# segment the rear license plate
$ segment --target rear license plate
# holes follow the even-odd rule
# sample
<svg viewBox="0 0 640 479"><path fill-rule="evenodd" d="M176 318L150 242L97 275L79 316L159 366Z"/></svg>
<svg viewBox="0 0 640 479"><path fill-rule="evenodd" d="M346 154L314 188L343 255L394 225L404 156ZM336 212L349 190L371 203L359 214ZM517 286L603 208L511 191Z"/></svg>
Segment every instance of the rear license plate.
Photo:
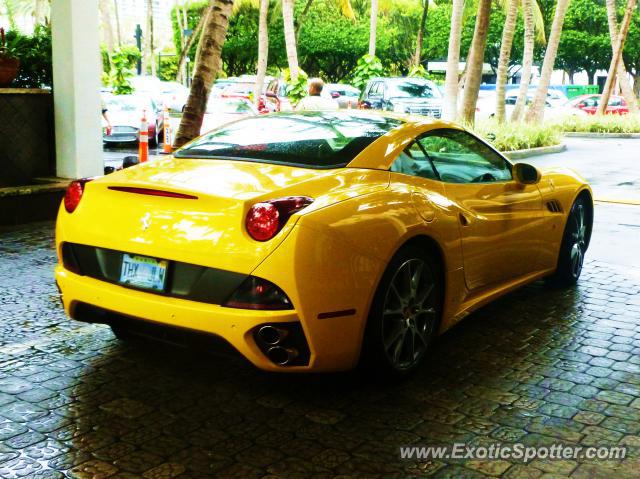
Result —
<svg viewBox="0 0 640 479"><path fill-rule="evenodd" d="M152 258L143 256L124 254L122 264L120 279L120 283L135 287L160 291L164 290L166 274L168 264L168 260L159 260Z"/></svg>

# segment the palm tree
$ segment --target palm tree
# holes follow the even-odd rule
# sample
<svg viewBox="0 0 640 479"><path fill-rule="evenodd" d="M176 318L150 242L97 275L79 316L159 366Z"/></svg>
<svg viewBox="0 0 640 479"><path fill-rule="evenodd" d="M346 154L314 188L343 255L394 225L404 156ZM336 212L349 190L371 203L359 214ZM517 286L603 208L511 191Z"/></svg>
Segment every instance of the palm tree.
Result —
<svg viewBox="0 0 640 479"><path fill-rule="evenodd" d="M174 145L178 148L199 135L208 98L212 84L221 68L221 55L233 7L233 0L211 0L211 12L203 29L200 54L194 66L194 73L189 96L186 103Z"/></svg>
<svg viewBox="0 0 640 479"><path fill-rule="evenodd" d="M154 31L153 0L146 0L146 29L144 39L144 46L142 60L142 74L145 75L150 65L153 73L151 74L155 75L155 64L153 60L154 54L153 55L154 47Z"/></svg>
<svg viewBox="0 0 640 479"><path fill-rule="evenodd" d="M376 43L377 23L378 11L379 7L378 0L371 0L370 25L370 34L368 54L371 56L375 56L376 50Z"/></svg>
<svg viewBox="0 0 640 479"><path fill-rule="evenodd" d="M114 35L110 12L109 4L109 0L100 0L98 5L99 7L100 14L102 18L102 22L101 22L104 33L106 46L107 45L108 52L112 52L114 48Z"/></svg>
<svg viewBox="0 0 640 479"><path fill-rule="evenodd" d="M258 52L257 73L256 82L254 90L254 104L258 105L263 86L266 73L268 56L269 37L268 34L268 18L269 0L260 0L259 21L258 44Z"/></svg>
<svg viewBox="0 0 640 479"><path fill-rule="evenodd" d="M413 65L416 66L420 65L421 61L422 51L422 45L426 26L428 15L429 6L430 0L421 0L422 6L422 13L416 40L416 47L412 62Z"/></svg>
<svg viewBox="0 0 640 479"><path fill-rule="evenodd" d="M558 0L557 2L548 42L542 66L540 80L532 103L525 117L526 121L532 123L539 123L543 117L544 109L549 83L554 66L563 26L565 15L569 5L570 0Z"/></svg>
<svg viewBox="0 0 640 479"><path fill-rule="evenodd" d="M508 77L508 70L517 19L519 0L508 0L507 12L503 29L501 46L498 66L496 88L496 120L500 123L505 122L505 105L506 85Z"/></svg>
<svg viewBox="0 0 640 479"><path fill-rule="evenodd" d="M295 83L298 79L299 69L294 20L294 0L282 0L282 9L284 30L285 44L291 80Z"/></svg>
<svg viewBox="0 0 640 479"><path fill-rule="evenodd" d="M531 78L531 73L533 61L535 39L534 34L533 3L537 0L522 0L522 4L524 21L524 50L522 63L523 67L520 81L520 85L515 107L512 115L511 120L515 122L520 121L524 112L526 103L528 90Z"/></svg>
<svg viewBox="0 0 640 479"><path fill-rule="evenodd" d="M200 39L203 28L207 21L208 17L211 13L212 5L208 5L203 11L196 27L186 41L179 55L177 69L176 80L182 83L186 80L186 72L185 68L186 60L195 41ZM179 11L178 13L177 17L180 17Z"/></svg>
<svg viewBox="0 0 640 479"><path fill-rule="evenodd" d="M453 0L447 62L445 84L445 101L443 107L443 118L449 120L455 120L457 116L457 100L459 69L460 45L464 8L464 0Z"/></svg>
<svg viewBox="0 0 640 479"><path fill-rule="evenodd" d="M622 62L622 54L627 35L630 27L631 18L638 0L628 0L620 31L613 45L613 54L608 74L596 113L600 115L604 114L611 95L619 64Z"/></svg>
<svg viewBox="0 0 640 479"><path fill-rule="evenodd" d="M120 19L119 11L118 0L113 0L114 6L114 14L116 27L117 41L118 46L121 46L122 42Z"/></svg>
<svg viewBox="0 0 640 479"><path fill-rule="evenodd" d="M472 124L475 118L475 112L479 89L482 77L483 64L490 17L491 4L491 0L479 0L474 32L470 51L466 63L466 71L464 92L461 110L461 119L466 122Z"/></svg>
<svg viewBox="0 0 640 479"><path fill-rule="evenodd" d="M618 71L617 76L623 95L630 109L634 113L638 111L638 102L631 85L625 68L624 62L621 58L617 68ZM606 2L609 30L613 49L618 34L618 30L616 10L616 4L615 0L606 0Z"/></svg>

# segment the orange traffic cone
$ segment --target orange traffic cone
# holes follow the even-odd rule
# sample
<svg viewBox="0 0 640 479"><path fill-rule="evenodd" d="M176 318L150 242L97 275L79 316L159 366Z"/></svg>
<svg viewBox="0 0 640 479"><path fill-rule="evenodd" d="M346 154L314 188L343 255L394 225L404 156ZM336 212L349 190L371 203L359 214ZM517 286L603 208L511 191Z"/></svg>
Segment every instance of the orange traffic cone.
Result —
<svg viewBox="0 0 640 479"><path fill-rule="evenodd" d="M146 116L146 111L143 111L143 116L141 120L141 124L139 134L139 162L142 163L148 161L149 153L149 148L148 144L149 138L149 131L148 122Z"/></svg>
<svg viewBox="0 0 640 479"><path fill-rule="evenodd" d="M163 115L163 136L164 140L163 147L163 154L172 154L172 134L170 122L170 117L168 108L165 105Z"/></svg>

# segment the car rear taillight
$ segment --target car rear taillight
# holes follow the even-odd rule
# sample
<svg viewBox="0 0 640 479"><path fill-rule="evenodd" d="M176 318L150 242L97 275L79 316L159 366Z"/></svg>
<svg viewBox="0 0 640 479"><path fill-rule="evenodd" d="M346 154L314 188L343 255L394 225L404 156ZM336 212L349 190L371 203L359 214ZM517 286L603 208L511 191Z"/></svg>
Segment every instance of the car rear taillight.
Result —
<svg viewBox="0 0 640 479"><path fill-rule="evenodd" d="M286 223L291 215L301 210L313 202L312 198L301 196L295 196L276 199L258 203L251 206L246 216L245 223L247 231L252 238L257 241L267 241L274 237L282 228Z"/></svg>
<svg viewBox="0 0 640 479"><path fill-rule="evenodd" d="M65 208L68 213L74 212L81 200L83 195L84 191L85 184L94 178L85 178L72 181L65 192L64 201Z"/></svg>
<svg viewBox="0 0 640 479"><path fill-rule="evenodd" d="M224 305L224 306L233 308L267 310L282 310L293 309L292 303L284 292L278 287L272 283L261 278L250 276L243 282Z"/></svg>

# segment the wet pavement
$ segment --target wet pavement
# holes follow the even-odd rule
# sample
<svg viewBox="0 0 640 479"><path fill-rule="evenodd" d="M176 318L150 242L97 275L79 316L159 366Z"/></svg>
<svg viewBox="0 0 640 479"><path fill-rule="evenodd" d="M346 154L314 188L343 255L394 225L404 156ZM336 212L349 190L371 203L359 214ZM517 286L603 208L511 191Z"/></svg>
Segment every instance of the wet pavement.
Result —
<svg viewBox="0 0 640 479"><path fill-rule="evenodd" d="M640 205L640 168L638 168L638 151L640 151L640 139L610 138L605 139L565 137L562 142L568 147L564 152L529 158L522 161L541 167L560 165L571 168L578 172L588 180L594 191L596 199L611 201L630 201Z"/></svg>
<svg viewBox="0 0 640 479"><path fill-rule="evenodd" d="M625 478L640 477L640 269L625 263L622 257L610 256L611 244L633 256L639 250L634 216L607 205L596 206L596 236L578 287L560 292L536 283L513 293L470 316L438 341L424 368L405 381L385 383L361 374L296 376L264 374L238 358L222 357L146 341L121 342L106 327L68 321L61 308L52 276L55 259L52 222L0 229L0 478L254 478L411 477L465 478L486 477L524 478L593 477ZM627 445L629 449L623 461L572 460L496 461L399 461L399 446L455 443L482 445L491 442L549 445L559 442L587 446Z"/></svg>

